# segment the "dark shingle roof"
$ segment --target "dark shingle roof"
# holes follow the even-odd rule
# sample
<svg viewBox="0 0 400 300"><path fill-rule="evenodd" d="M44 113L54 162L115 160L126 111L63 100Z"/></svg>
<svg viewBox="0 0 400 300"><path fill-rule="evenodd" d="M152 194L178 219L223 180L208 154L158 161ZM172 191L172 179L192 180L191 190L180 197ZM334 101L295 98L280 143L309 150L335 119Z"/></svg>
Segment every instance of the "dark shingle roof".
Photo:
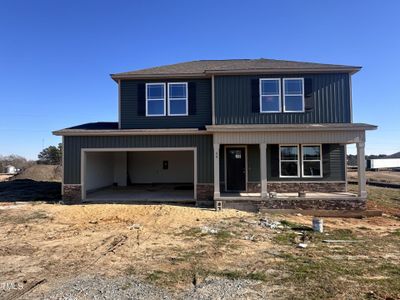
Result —
<svg viewBox="0 0 400 300"><path fill-rule="evenodd" d="M70 130L78 129L81 130L111 130L118 129L118 122L97 122L93 123L87 123L71 127L65 129Z"/></svg>
<svg viewBox="0 0 400 300"><path fill-rule="evenodd" d="M294 71L340 71L353 73L358 71L361 67L352 66L303 62L281 60L267 59L262 58L258 59L242 59L220 60L202 60L179 63L121 73L111 74L112 78L117 79L121 78L154 76L179 75L202 75L225 72L259 72Z"/></svg>

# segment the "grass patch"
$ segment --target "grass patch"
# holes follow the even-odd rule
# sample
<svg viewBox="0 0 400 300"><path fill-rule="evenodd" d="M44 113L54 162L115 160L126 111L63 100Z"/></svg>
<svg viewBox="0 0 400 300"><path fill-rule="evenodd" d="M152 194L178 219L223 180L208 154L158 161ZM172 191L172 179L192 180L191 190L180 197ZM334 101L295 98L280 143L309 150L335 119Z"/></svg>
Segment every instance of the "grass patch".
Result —
<svg viewBox="0 0 400 300"><path fill-rule="evenodd" d="M185 230L178 234L181 235L182 235L190 237L199 237L197 236L202 235L201 229L197 227L193 227L195 228L192 228Z"/></svg>
<svg viewBox="0 0 400 300"><path fill-rule="evenodd" d="M216 239L221 240L227 240L232 238L233 236L234 235L230 232L225 230L222 230L218 231L215 235Z"/></svg>
<svg viewBox="0 0 400 300"><path fill-rule="evenodd" d="M280 222L282 225L287 227L293 230L310 231L312 231L312 228L309 226L307 226L299 224L285 220L280 220Z"/></svg>
<svg viewBox="0 0 400 300"><path fill-rule="evenodd" d="M357 227L357 229L364 230L372 230L370 228L363 226L359 226L361 227Z"/></svg>
<svg viewBox="0 0 400 300"><path fill-rule="evenodd" d="M400 229L396 229L396 230L392 232L392 235L399 237L400 237Z"/></svg>
<svg viewBox="0 0 400 300"><path fill-rule="evenodd" d="M341 240L351 240L356 239L356 237L353 232L349 229L338 229L330 231L329 232L329 237L328 235L326 239Z"/></svg>
<svg viewBox="0 0 400 300"><path fill-rule="evenodd" d="M297 236L298 235L294 232L288 231L283 231L283 232L275 234L273 238L273 241L278 244L283 245L295 244L295 239Z"/></svg>
<svg viewBox="0 0 400 300"><path fill-rule="evenodd" d="M226 278L231 280L240 279L246 279L262 281L267 281L267 277L265 273L259 271L255 272L248 273L236 270L226 270L222 271L217 271L209 272L210 275L214 275L214 276Z"/></svg>
<svg viewBox="0 0 400 300"><path fill-rule="evenodd" d="M169 273L163 271L157 270L156 270L147 275L146 280L150 281L151 282L157 282L161 280L162 278L166 277L167 274L170 275Z"/></svg>

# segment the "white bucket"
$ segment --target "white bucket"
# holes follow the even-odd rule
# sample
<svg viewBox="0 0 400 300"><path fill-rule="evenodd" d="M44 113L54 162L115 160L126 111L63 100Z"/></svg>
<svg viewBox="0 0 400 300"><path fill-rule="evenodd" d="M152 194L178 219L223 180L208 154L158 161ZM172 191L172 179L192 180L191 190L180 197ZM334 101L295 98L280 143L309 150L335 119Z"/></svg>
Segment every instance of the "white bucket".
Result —
<svg viewBox="0 0 400 300"><path fill-rule="evenodd" d="M312 227L314 231L322 233L323 231L323 219L315 218L313 218L312 223Z"/></svg>

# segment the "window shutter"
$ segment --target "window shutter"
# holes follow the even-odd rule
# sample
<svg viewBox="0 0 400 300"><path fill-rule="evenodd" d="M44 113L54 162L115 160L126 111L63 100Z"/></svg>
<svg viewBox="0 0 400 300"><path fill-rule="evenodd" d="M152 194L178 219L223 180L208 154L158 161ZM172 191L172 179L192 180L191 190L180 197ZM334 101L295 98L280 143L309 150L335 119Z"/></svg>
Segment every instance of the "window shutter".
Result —
<svg viewBox="0 0 400 300"><path fill-rule="evenodd" d="M146 104L145 93L145 83L138 83L137 88L137 115L140 116L145 116L146 108L145 109Z"/></svg>
<svg viewBox="0 0 400 300"><path fill-rule="evenodd" d="M331 168L330 164L331 160L330 154L333 149L331 149L331 145L325 144L323 144L322 147L322 155L323 173L323 177L330 176L331 172Z"/></svg>
<svg viewBox="0 0 400 300"><path fill-rule="evenodd" d="M189 82L188 85L188 99L189 115L195 115L196 113L196 83L194 82Z"/></svg>
<svg viewBox="0 0 400 300"><path fill-rule="evenodd" d="M252 79L251 82L252 101L252 112L255 113L260 113L260 96L259 83L259 79Z"/></svg>
<svg viewBox="0 0 400 300"><path fill-rule="evenodd" d="M305 106L305 111L312 111L314 107L313 89L312 84L312 78L305 78L304 81L304 88Z"/></svg>
<svg viewBox="0 0 400 300"><path fill-rule="evenodd" d="M270 161L267 162L270 164L271 176L273 179L279 178L279 145L268 145L268 149L270 150Z"/></svg>

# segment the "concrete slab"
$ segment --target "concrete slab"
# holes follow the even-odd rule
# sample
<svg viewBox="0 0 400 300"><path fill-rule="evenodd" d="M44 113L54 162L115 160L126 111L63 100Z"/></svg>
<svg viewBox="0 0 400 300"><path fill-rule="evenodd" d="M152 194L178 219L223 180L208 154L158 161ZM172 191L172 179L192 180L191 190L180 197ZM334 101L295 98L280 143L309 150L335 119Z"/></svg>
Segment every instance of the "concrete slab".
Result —
<svg viewBox="0 0 400 300"><path fill-rule="evenodd" d="M124 203L153 202L157 203L178 202L194 202L194 193L192 185L182 184L150 184L148 185L136 185L124 187L107 187L93 192L89 192L85 201L87 203L105 203L109 202L114 203Z"/></svg>

